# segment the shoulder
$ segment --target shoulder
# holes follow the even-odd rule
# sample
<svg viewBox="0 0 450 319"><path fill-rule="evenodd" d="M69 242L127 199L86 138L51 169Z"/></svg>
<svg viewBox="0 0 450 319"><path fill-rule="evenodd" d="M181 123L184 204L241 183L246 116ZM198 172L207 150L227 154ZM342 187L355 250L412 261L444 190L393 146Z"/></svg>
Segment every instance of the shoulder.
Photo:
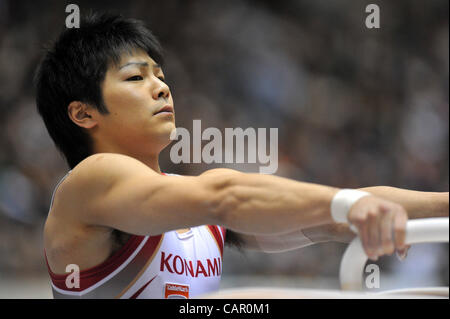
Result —
<svg viewBox="0 0 450 319"><path fill-rule="evenodd" d="M242 175L245 174L241 172L233 169L225 168L215 168L206 171L201 174L201 176L208 176L212 175L216 176L223 175L234 175L234 176L238 175Z"/></svg>
<svg viewBox="0 0 450 319"><path fill-rule="evenodd" d="M131 157L125 155L109 153L99 153L88 157L71 170L69 174L56 186L50 211L44 226L44 238L49 239L65 233L76 232L86 233L89 230L101 228L103 232L106 227L95 226L88 222L89 218L93 211L93 206L98 206L105 194L118 180L138 174L142 175L147 174L157 174L143 163Z"/></svg>
<svg viewBox="0 0 450 319"><path fill-rule="evenodd" d="M104 193L108 191L118 181L133 176L158 175L157 173L138 160L126 155L110 153L101 153L90 156L85 159L72 169L70 173L59 186L55 193L54 204L55 209L58 215L70 215L74 213L75 217L82 215L82 212L87 210L87 205L100 197Z"/></svg>
<svg viewBox="0 0 450 319"><path fill-rule="evenodd" d="M78 164L72 171L70 175L65 181L64 185L68 193L83 194L87 195L93 192L109 188L115 182L120 179L136 175L141 175L145 174L152 175L158 174L135 158L126 155L111 153L99 153L88 157Z"/></svg>
<svg viewBox="0 0 450 319"><path fill-rule="evenodd" d="M78 164L72 171L71 175L76 177L80 180L92 180L92 177L98 176L107 177L113 177L122 174L132 174L136 172L140 172L145 171L151 174L152 173L157 174L153 170L140 161L132 157L126 155L113 153L98 153L88 157Z"/></svg>

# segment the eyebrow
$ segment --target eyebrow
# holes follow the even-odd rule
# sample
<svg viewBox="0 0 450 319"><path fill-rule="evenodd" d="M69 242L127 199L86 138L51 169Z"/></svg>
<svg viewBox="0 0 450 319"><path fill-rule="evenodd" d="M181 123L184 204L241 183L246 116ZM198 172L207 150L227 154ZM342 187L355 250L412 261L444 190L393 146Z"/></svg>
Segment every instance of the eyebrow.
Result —
<svg viewBox="0 0 450 319"><path fill-rule="evenodd" d="M148 67L150 65L146 62L129 62L125 64L120 67L119 66L119 70L125 67L132 65L136 65ZM153 68L161 68L161 65L157 64L153 64Z"/></svg>

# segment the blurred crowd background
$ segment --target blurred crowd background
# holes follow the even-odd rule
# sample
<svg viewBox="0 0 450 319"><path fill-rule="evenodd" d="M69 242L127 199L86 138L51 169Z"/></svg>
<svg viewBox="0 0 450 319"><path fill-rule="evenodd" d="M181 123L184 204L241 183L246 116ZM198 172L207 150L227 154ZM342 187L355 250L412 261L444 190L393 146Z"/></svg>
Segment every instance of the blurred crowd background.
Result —
<svg viewBox="0 0 450 319"><path fill-rule="evenodd" d="M202 127L233 128L278 128L278 175L304 181L348 188L383 185L426 191L449 191L449 94L449 53L448 0L367 1L363 0L211 1L206 0L192 1L155 0L151 1L78 1L74 2L83 14L91 11L121 13L125 16L144 20L161 41L166 53L165 75L174 97L178 126L192 130L192 119L202 119ZM46 297L50 293L43 253L42 231L54 186L69 168L56 150L36 110L32 80L34 71L46 45L57 36L64 26L68 2L55 0L33 1L0 0L0 290L6 298L16 282L25 280L23 297ZM243 285L261 285L336 288L339 263L346 245L335 243L326 243L283 254L267 254L226 249L224 260L224 287ZM448 286L448 245L413 246L407 260L401 264L393 258L383 258L379 261L382 277L381 288L388 288L382 278L392 278L397 285ZM162 155L161 166L163 171L181 174L196 175L208 169L225 165L173 164L169 159L169 146ZM366 5L376 3L380 8L380 29L369 29L365 27ZM34 295L30 294L26 282L33 282L34 277L48 283ZM260 163L242 165L226 165L242 171L257 172Z"/></svg>

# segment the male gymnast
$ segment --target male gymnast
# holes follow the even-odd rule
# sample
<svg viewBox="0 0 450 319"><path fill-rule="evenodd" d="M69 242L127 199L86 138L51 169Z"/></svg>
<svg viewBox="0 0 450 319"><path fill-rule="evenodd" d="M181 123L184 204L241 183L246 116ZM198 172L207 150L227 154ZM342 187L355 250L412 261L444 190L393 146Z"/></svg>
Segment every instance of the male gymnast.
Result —
<svg viewBox="0 0 450 319"><path fill-rule="evenodd" d="M406 251L405 229L408 218L448 216L448 193L421 192L381 186L350 190L297 181L276 176L240 172L230 169L211 169L197 176L178 176L161 172L158 158L161 151L170 144L170 136L175 127L175 114L172 94L165 81L161 46L153 34L139 21L111 15L100 15L83 19L79 28L64 30L42 59L35 76L37 108L55 145L64 155L70 170L55 189L44 229L45 255L55 298L190 298L219 290L224 241L247 248L273 252L290 250L314 243L333 240L347 242L354 236L349 224L360 237L366 254L373 260L383 255Z"/></svg>

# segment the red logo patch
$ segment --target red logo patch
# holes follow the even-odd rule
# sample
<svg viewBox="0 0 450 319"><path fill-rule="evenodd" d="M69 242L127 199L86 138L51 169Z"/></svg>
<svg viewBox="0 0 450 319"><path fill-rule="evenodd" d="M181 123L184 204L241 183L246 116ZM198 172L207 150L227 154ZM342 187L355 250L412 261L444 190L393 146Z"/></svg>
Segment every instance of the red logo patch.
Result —
<svg viewBox="0 0 450 319"><path fill-rule="evenodd" d="M165 298L168 299L188 299L189 297L189 285L178 284L174 283L166 283L165 286Z"/></svg>

